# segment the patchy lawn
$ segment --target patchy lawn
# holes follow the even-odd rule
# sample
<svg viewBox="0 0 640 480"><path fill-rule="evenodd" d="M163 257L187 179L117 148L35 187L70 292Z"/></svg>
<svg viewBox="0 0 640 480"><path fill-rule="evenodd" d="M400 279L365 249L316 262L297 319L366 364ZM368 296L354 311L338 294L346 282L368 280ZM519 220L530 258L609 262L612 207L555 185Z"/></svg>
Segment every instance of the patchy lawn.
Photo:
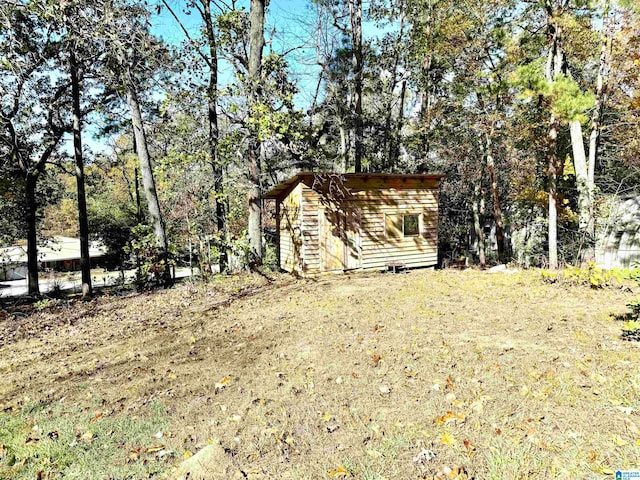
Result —
<svg viewBox="0 0 640 480"><path fill-rule="evenodd" d="M415 271L405 275L358 274L297 281L287 276L275 276L273 283L260 276L238 276L201 285L184 284L170 291L105 298L69 306L41 303L39 312L0 316L0 408L0 478L62 478L119 478L175 475L175 465L211 443L219 443L244 477L278 479L356 478L361 479L471 478L482 479L602 478L616 470L640 466L640 345L620 340L621 324L611 316L624 313L633 295L620 289L597 290L542 284L539 273L493 274L471 271Z"/></svg>

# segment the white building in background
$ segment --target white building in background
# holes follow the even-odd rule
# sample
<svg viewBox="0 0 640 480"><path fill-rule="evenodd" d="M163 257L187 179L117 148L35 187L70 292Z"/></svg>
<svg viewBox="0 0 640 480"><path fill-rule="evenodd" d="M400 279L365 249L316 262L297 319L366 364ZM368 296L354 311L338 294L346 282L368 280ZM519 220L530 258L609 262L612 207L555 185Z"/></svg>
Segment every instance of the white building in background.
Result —
<svg viewBox="0 0 640 480"><path fill-rule="evenodd" d="M604 268L627 268L640 264L640 197L634 197L610 202L608 215L605 222L601 227L596 246L596 262Z"/></svg>
<svg viewBox="0 0 640 480"><path fill-rule="evenodd" d="M80 270L80 240L75 238L55 236L44 244L38 246L38 257L40 270L69 271ZM27 277L27 246L15 245L10 247L0 248L0 281L19 280ZM99 242L91 242L89 251L90 259L98 260L107 255L107 248ZM95 266L93 260L91 266Z"/></svg>

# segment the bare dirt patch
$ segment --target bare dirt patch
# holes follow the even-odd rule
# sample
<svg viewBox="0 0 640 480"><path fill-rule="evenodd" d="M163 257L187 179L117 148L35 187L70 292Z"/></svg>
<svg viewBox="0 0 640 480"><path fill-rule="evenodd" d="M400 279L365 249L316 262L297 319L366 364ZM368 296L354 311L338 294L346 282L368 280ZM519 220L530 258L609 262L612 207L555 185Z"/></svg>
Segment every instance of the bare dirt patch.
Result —
<svg viewBox="0 0 640 480"><path fill-rule="evenodd" d="M213 442L222 445L234 465L249 478L432 478L438 474L445 478L595 478L640 464L640 402L639 347L620 340L620 325L611 316L623 313L632 295L616 289L596 290L542 284L536 271L504 276L471 271L415 271L405 275L361 274L305 280L276 275L272 283L263 277L241 276L202 285L184 285L169 291L125 297L103 297L85 304L46 308L36 314L5 316L0 337L0 407L17 408L26 397L49 404L93 408L98 403L106 416L135 415L152 402L159 402L170 418L170 434L162 437L162 447L175 452L175 462Z"/></svg>

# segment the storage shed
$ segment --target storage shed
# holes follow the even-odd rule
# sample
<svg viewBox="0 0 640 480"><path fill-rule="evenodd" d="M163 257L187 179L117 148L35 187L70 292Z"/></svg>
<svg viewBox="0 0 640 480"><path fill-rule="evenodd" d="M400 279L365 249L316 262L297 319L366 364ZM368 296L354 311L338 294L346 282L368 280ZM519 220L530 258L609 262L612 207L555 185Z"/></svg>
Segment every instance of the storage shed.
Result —
<svg viewBox="0 0 640 480"><path fill-rule="evenodd" d="M339 174L302 172L279 184L265 195L265 199L273 199L276 203L276 227L280 266L283 270L302 275L357 269L383 269L390 266L423 267L436 265L438 256L437 245L439 183L444 175L432 174L403 175L399 174Z"/></svg>

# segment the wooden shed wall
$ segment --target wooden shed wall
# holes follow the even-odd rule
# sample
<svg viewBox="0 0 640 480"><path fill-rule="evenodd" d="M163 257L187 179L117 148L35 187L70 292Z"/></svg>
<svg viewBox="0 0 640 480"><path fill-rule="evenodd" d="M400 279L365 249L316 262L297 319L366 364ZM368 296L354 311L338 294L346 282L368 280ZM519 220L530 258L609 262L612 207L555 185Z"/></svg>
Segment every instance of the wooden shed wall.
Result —
<svg viewBox="0 0 640 480"><path fill-rule="evenodd" d="M356 233L359 258L357 268L384 268L391 261L401 262L408 267L432 266L437 264L438 183L433 181L402 183L397 186L410 188L383 188L388 184L376 180L364 182L350 182L351 197L348 202L351 207L359 212L360 226ZM326 265L323 261L322 235L327 235L320 223L331 201L308 186L301 183L301 228L302 246L301 251L302 273L318 273L326 269ZM393 238L387 235L385 224L387 215L420 214L420 232L418 236L402 238ZM284 266L285 270L292 271Z"/></svg>
<svg viewBox="0 0 640 480"><path fill-rule="evenodd" d="M361 215L360 241L362 252L362 268L384 268L388 262L399 262L411 268L437 265L438 189L395 189L391 188L353 192L354 203L358 205ZM388 234L386 217L402 221L402 215L417 214L419 218L419 232L418 236L404 237L400 234L397 238Z"/></svg>
<svg viewBox="0 0 640 480"><path fill-rule="evenodd" d="M302 187L302 202L303 206L302 215L302 225L303 249L302 253L303 263L303 272L308 273L317 273L321 271L320 247L320 234L319 217L320 209L323 208L321 195L306 185L300 184Z"/></svg>
<svg viewBox="0 0 640 480"><path fill-rule="evenodd" d="M303 246L301 231L302 205L302 196L303 184L298 184L283 200L280 205L279 216L279 226L280 266L284 271L301 273L302 252Z"/></svg>

